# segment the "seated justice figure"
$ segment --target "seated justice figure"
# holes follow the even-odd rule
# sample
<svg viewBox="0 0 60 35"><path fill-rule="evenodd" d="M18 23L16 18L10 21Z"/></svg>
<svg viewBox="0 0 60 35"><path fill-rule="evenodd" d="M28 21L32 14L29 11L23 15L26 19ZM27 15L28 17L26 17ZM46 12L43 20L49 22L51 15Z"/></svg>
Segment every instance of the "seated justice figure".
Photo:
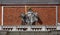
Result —
<svg viewBox="0 0 60 35"><path fill-rule="evenodd" d="M22 25L26 25L24 24L31 25L35 25L36 22L41 22L42 23L38 16L37 17L37 13L34 13L31 8L30 8L26 14L21 13L23 14L21 14L22 21Z"/></svg>

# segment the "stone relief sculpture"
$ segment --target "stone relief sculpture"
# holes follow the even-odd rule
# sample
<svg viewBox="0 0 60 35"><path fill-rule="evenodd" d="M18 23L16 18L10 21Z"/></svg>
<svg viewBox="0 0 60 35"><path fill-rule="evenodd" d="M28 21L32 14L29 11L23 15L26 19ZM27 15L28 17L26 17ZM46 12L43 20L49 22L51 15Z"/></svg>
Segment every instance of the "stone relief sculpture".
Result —
<svg viewBox="0 0 60 35"><path fill-rule="evenodd" d="M36 22L38 22L42 24L42 22L38 16L37 13L34 13L31 8L30 8L26 14L22 13L21 15L22 21L22 25L26 25L24 24L31 25L35 25Z"/></svg>

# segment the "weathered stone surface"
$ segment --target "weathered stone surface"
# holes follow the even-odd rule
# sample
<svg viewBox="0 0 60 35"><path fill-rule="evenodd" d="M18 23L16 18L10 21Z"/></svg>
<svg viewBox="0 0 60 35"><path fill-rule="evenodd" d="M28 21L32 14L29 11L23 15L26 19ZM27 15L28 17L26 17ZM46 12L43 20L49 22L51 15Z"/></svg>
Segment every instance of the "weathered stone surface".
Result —
<svg viewBox="0 0 60 35"><path fill-rule="evenodd" d="M0 31L0 35L7 35L7 31Z"/></svg>
<svg viewBox="0 0 60 35"><path fill-rule="evenodd" d="M0 35L60 35L60 31L55 31L57 30L53 31L0 31Z"/></svg>
<svg viewBox="0 0 60 35"><path fill-rule="evenodd" d="M59 0L17 0L19 1L15 0L0 0L1 3L4 4L59 4Z"/></svg>

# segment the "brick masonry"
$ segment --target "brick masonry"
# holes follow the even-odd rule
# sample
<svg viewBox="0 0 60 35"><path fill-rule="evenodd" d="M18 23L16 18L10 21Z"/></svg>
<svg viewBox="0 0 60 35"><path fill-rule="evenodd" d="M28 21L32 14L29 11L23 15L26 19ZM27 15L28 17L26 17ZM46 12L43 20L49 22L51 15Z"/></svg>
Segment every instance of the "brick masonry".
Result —
<svg viewBox="0 0 60 35"><path fill-rule="evenodd" d="M4 7L4 22L3 20L5 26L6 25L21 25L21 18L19 17L21 13L25 13L25 11L23 7ZM41 8L36 7L32 7L32 10L35 12L37 12L40 18L43 23L42 25L55 25L56 21L56 8L54 7L46 7L48 8L44 7L39 7ZM1 5L0 7L0 25L1 23ZM60 22L60 16L57 17L59 18L58 22ZM59 11L60 7L60 5L58 9L58 10L60 14L60 9ZM40 25L38 22L36 25Z"/></svg>
<svg viewBox="0 0 60 35"><path fill-rule="evenodd" d="M21 23L21 18L19 17L21 13L22 13L26 12L24 10L24 8L18 7L5 7L4 10L4 25L20 25ZM32 8L33 11L38 13L38 14L40 18L43 23L43 25L55 25L56 21L56 17L55 19L56 15L55 17L56 13L56 8L54 7L40 8L35 7L37 8ZM39 23L36 24L39 25Z"/></svg>
<svg viewBox="0 0 60 35"><path fill-rule="evenodd" d="M60 5L58 8L58 21L60 24Z"/></svg>

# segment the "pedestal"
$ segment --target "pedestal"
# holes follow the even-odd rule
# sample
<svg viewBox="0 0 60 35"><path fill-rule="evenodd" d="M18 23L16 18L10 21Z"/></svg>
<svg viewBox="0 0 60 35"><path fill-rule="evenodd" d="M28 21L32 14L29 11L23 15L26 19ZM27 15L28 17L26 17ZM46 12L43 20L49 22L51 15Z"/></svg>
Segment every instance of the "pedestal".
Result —
<svg viewBox="0 0 60 35"><path fill-rule="evenodd" d="M0 26L0 30L2 30L2 26Z"/></svg>
<svg viewBox="0 0 60 35"><path fill-rule="evenodd" d="M27 31L31 31L31 26L28 26L28 27Z"/></svg>
<svg viewBox="0 0 60 35"><path fill-rule="evenodd" d="M46 27L44 26L42 26L42 30L40 31L46 31Z"/></svg>

